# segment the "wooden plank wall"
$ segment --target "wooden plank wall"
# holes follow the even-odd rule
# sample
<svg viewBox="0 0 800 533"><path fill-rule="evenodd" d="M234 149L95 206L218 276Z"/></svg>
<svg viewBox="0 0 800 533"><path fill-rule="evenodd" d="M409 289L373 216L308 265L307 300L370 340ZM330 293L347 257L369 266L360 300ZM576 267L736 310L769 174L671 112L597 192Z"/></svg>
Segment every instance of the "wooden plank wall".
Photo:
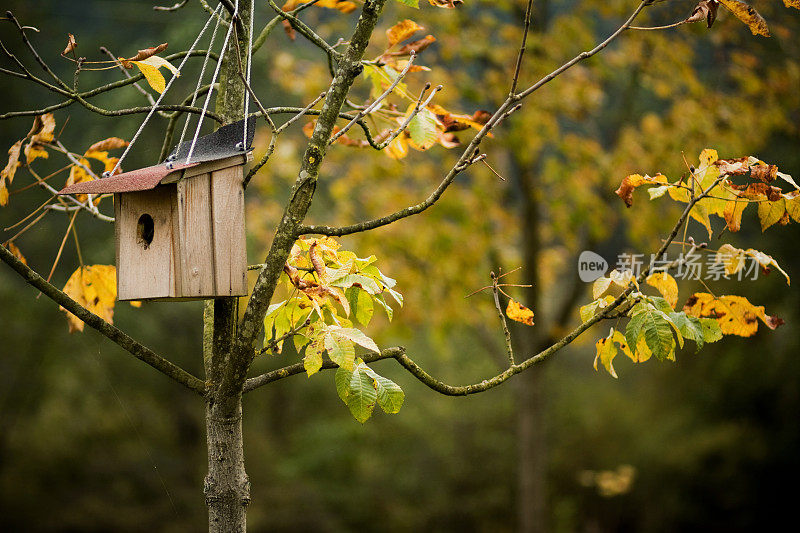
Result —
<svg viewBox="0 0 800 533"><path fill-rule="evenodd" d="M217 296L239 296L247 294L247 282L246 278L247 266L244 209L244 193L242 185L242 166L235 166L213 172L211 180L212 218L212 226L214 238L214 260L216 291Z"/></svg>
<svg viewBox="0 0 800 533"><path fill-rule="evenodd" d="M175 292L177 297L205 297L215 295L213 242L212 235L210 186L211 174L202 174L177 182L177 195L178 225L176 233L180 244L179 284Z"/></svg>

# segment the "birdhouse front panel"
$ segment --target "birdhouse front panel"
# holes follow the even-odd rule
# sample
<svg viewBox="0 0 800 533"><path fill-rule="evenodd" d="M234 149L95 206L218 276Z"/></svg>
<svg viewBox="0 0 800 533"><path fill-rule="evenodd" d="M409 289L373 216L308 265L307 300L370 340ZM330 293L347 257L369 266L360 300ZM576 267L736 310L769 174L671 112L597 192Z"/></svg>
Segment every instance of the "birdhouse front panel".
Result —
<svg viewBox="0 0 800 533"><path fill-rule="evenodd" d="M175 221L176 190L174 186L162 186L151 190L115 194L116 260L118 285L117 290L119 300L128 300L166 298L175 296L176 280L177 248L173 238Z"/></svg>

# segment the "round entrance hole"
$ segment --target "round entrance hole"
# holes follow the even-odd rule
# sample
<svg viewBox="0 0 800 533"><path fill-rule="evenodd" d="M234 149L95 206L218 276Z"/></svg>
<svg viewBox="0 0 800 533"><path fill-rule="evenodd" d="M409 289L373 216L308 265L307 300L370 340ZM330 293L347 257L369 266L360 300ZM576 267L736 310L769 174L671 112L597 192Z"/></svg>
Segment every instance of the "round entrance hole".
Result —
<svg viewBox="0 0 800 533"><path fill-rule="evenodd" d="M143 249L147 249L153 241L154 235L154 222L152 216L145 213L140 216L137 223L137 242Z"/></svg>

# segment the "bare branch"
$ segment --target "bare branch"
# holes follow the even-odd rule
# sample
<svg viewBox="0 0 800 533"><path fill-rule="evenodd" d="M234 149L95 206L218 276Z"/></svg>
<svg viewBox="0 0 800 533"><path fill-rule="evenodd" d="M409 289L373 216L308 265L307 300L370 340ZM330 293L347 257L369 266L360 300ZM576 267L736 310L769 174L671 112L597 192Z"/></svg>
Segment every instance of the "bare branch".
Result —
<svg viewBox="0 0 800 533"><path fill-rule="evenodd" d="M66 294L45 280L37 273L17 258L4 246L0 246L0 259L7 264L22 277L29 284L73 314L78 318L134 356L185 387L201 395L205 394L206 387L204 382L135 340L118 328L89 311Z"/></svg>
<svg viewBox="0 0 800 533"><path fill-rule="evenodd" d="M519 108L519 101L525 98L579 62L594 55L606 47L626 30L646 6L650 4L653 0L643 0L632 14L620 27L601 43L588 52L583 52L546 76L524 91L508 97L466 147L457 161L436 189L423 201L413 206L408 207L383 217L343 227L335 227L320 225L300 226L300 234L319 234L331 236L341 236L366 231L390 224L404 218L421 213L436 203L445 191L452 183L457 175L473 163L476 151L483 139L494 128Z"/></svg>
<svg viewBox="0 0 800 533"><path fill-rule="evenodd" d="M171 6L154 6L152 10L158 11L162 11L173 12L178 10L183 7L187 4L188 0L182 0Z"/></svg>
<svg viewBox="0 0 800 533"><path fill-rule="evenodd" d="M416 52L412 50L406 65L385 91L379 96L369 105L365 108L359 111L355 117L346 125L330 138L329 144L333 144L336 140L346 133L355 123L370 113L393 91L406 75L410 69L416 56Z"/></svg>
<svg viewBox="0 0 800 533"><path fill-rule="evenodd" d="M289 22L297 31L311 42L326 52L331 60L338 60L342 55L334 49L321 37L297 17L292 13L288 13L284 11L272 0L268 0L270 5L276 12L278 16Z"/></svg>

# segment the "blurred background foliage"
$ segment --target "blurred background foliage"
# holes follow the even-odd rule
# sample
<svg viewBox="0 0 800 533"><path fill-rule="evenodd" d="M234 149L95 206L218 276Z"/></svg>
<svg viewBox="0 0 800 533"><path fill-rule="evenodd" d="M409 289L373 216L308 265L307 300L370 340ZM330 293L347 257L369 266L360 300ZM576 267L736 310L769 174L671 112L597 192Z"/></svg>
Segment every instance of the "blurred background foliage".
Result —
<svg viewBox="0 0 800 533"><path fill-rule="evenodd" d="M748 339L727 338L696 355L685 349L675 363L617 364L619 381L593 370L594 340L607 332L596 329L547 364L487 393L467 398L440 398L388 361L375 366L406 390L406 403L398 416L378 415L361 427L336 397L332 374L293 377L252 393L245 398L245 450L254 499L247 516L251 531L347 531L354 530L513 531L532 524L554 531L752 530L793 518L798 470L800 379L798 294L773 274L747 283L713 282L715 293L738 292L787 321L786 327ZM711 30L698 24L664 32L629 32L603 52L539 91L481 147L504 182L483 166L474 166L424 215L343 242L362 257L376 253L407 299L391 324L377 318L367 331L383 346L401 344L425 369L455 385L480 380L503 368L502 336L489 295L463 296L486 284L491 269L525 267L512 279L536 285L513 293L536 312L536 327L516 332L520 357L578 322L577 307L589 300L588 288L576 280L576 256L590 248L613 262L620 252L653 252L679 212L667 202L649 204L643 194L629 211L612 192L631 171L680 176L703 148L714 147L724 157L754 155L800 178L800 15L774 0L752 2L770 24L772 39L756 38L724 10ZM11 531L196 531L206 527L202 487L205 465L203 409L196 399L92 332L69 335L63 315L7 269L0 267L0 313L4 331L0 355L0 529ZM446 87L435 101L454 113L493 108L506 95L525 1L468 0L457 11L390 5L367 56L383 51L383 30L402 18L413 18L438 39L418 60L434 70L411 74L408 86L417 92L427 80ZM69 32L76 34L81 55L100 60L99 45L124 56L166 40L173 52L187 47L206 16L195 1L176 14L153 12L151 1L11 2L6 4L22 22L39 28L34 41L56 70L71 79L70 65L58 57ZM346 224L389 212L427 197L459 153L439 147L396 160L370 150L336 146L324 165L311 217L314 223ZM615 28L634 7L635 0L538 1L521 84L532 83ZM253 84L265 105L305 105L330 82L323 54L300 39L291 41L277 28L256 58ZM139 309L118 305L115 322L156 350L200 374L200 303L152 303ZM247 193L250 263L262 260L305 147L301 121L279 140L276 152ZM61 140L75 152L111 135L129 139L143 117L103 118L75 106L55 112ZM725 242L771 253L791 275L798 276L797 226L773 227L762 234L752 210L738 234L724 233ZM17 242L33 268L47 273L69 220L53 213ZM113 263L113 228L81 215L76 219L84 257L91 263ZM4 111L35 108L58 101L18 80L3 79ZM356 17L316 7L302 17L330 42L346 36ZM156 163L164 121L154 119L126 162L127 169ZM648 10L640 24L665 24L685 17L695 3L669 0ZM0 227L11 226L46 197L31 188L0 211ZM97 100L111 109L145 104L143 96L130 87ZM29 118L4 121L0 130L0 146L9 146L29 130ZM74 248L68 245L53 281L62 286L79 263ZM83 73L82 88L119 79L117 71ZM288 349L282 355L257 362L256 371L283 365L298 357ZM201 61L190 63L175 95L193 88ZM21 55L19 37L7 22L0 27L2 41ZM267 130L257 133L256 157L267 148ZM354 101L368 96L367 80L354 87ZM257 2L257 21L273 16L264 2ZM681 300L702 287L683 282ZM53 155L41 168L53 170L64 164ZM29 183L21 169L11 191ZM701 227L691 221L692 235L706 241Z"/></svg>

